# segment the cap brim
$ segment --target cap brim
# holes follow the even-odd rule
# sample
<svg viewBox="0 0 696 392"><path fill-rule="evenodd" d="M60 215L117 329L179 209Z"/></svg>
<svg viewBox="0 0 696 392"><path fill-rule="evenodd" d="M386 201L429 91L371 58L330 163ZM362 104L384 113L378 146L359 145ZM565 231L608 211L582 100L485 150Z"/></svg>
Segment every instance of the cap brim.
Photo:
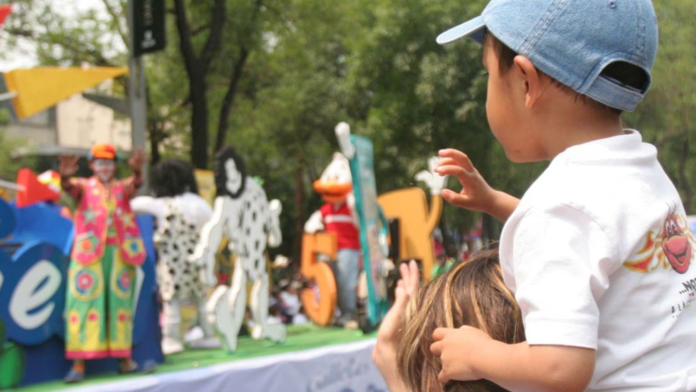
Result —
<svg viewBox="0 0 696 392"><path fill-rule="evenodd" d="M437 43L443 45L451 43L463 38L469 38L479 43L483 42L485 27L483 16L479 16L464 23L454 27L440 34L436 39Z"/></svg>

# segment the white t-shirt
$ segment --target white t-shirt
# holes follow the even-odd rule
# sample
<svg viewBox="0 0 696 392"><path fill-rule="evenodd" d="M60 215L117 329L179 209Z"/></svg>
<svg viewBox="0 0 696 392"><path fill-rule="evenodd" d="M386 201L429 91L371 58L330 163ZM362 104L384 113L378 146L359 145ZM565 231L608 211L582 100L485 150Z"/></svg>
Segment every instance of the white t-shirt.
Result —
<svg viewBox="0 0 696 392"><path fill-rule="evenodd" d="M694 259L696 241L688 226L679 194L657 160L657 152L653 145L642 143L640 133L627 130L627 134L573 146L557 156L547 169L525 194L518 207L505 224L500 243L500 258L506 284L513 290L523 313L528 343L534 345L564 345L596 349L596 368L588 391L696 391L696 263Z"/></svg>
<svg viewBox="0 0 696 392"><path fill-rule="evenodd" d="M131 208L135 214L149 214L155 216L158 227L163 227L165 218L167 200L172 200L174 205L183 215L186 221L195 224L199 230L209 221L212 216L212 209L203 198L196 194L188 192L171 198L156 198L148 196L140 196L130 200Z"/></svg>

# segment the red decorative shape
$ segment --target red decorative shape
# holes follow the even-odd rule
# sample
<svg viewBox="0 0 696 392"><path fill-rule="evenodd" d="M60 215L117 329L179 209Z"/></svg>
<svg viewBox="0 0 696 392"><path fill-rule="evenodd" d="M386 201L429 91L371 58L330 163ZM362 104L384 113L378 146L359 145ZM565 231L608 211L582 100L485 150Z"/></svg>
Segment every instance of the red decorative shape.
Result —
<svg viewBox="0 0 696 392"><path fill-rule="evenodd" d="M126 290L130 287L130 278L128 274L129 273L123 272L120 278L123 289Z"/></svg>
<svg viewBox="0 0 696 392"><path fill-rule="evenodd" d="M12 5L3 5L5 6L0 6L0 28L4 22L9 15L12 11Z"/></svg>
<svg viewBox="0 0 696 392"><path fill-rule="evenodd" d="M85 273L80 276L78 280L78 284L80 289L85 291L89 290L92 286L93 284L93 280L91 276L90 275Z"/></svg>
<svg viewBox="0 0 696 392"><path fill-rule="evenodd" d="M39 202L50 201L55 201L59 199L60 193L56 192L46 185L40 182L39 181L35 173L29 169L25 168L19 170L17 179L17 183L21 188L17 196L17 207L26 207Z"/></svg>

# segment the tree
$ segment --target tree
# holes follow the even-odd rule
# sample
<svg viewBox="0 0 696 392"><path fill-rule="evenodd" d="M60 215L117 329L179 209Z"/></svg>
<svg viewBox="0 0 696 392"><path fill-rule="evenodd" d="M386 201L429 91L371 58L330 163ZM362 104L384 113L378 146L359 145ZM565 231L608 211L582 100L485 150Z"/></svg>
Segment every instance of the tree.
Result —
<svg viewBox="0 0 696 392"><path fill-rule="evenodd" d="M693 45L696 34L696 28L693 23L696 12L696 3L682 0L655 3L656 11L660 27L660 38L658 54L652 74L652 84L644 102L640 104L635 112L624 116L626 125L641 130L644 141L652 143L658 148L658 158L668 174L680 192L686 211L693 213L696 209L696 199L693 187L693 174L696 169L696 163L691 157L696 153L695 138L693 125L696 120L696 94L692 86L696 77L696 70L693 66L696 56Z"/></svg>
<svg viewBox="0 0 696 392"><path fill-rule="evenodd" d="M299 260L301 239L308 210L316 209L320 204L319 197L311 189L311 184L330 161L332 152L338 150L333 130L338 122L347 118L341 109L346 96L343 90L345 70L346 42L351 36L355 20L355 6L347 3L328 5L320 0L293 0L279 3L267 10L276 22L268 25L264 32L263 50L257 51L251 67L248 89L239 101L240 109L236 118L234 145L244 152L251 172L264 173L264 186L269 197L279 197L285 206L283 214L283 232L287 234L283 249L291 252L294 260Z"/></svg>
<svg viewBox="0 0 696 392"><path fill-rule="evenodd" d="M472 42L460 42L450 47L442 47L434 41L438 33L479 13L485 2L480 0L466 4L450 1L424 4L414 0L384 0L376 2L364 13L361 25L369 26L365 41L356 41L355 51L349 59L350 67L349 79L351 95L348 112L356 119L357 132L365 134L373 140L377 156L376 165L379 193L414 185L413 176L426 165L426 159L442 148L453 147L466 151L475 164L494 186L507 182L506 170L496 170L506 162L487 126L484 106L486 83L480 60L480 47ZM480 216L445 205L444 214L448 228L472 226ZM451 185L458 189L452 180Z"/></svg>
<svg viewBox="0 0 696 392"><path fill-rule="evenodd" d="M206 168L209 162L208 145L208 99L207 95L208 83L208 76L212 63L220 48L227 15L227 0L214 0L208 10L210 27L208 35L202 50L197 55L192 39L194 34L189 22L185 0L174 0L174 4L176 19L176 24L179 40L179 47L182 55L189 80L189 89L191 109L191 159L196 168ZM199 2L198 5L209 6L209 2Z"/></svg>
<svg viewBox="0 0 696 392"><path fill-rule="evenodd" d="M24 41L28 41L36 45L36 54L40 64L46 66L81 66L85 64L111 67L127 65L129 40L127 21L127 0L101 0L98 4L100 8L90 8L68 16L59 12L54 2L45 0L19 0L14 3L14 12L5 27L5 32L9 34L9 46L16 49ZM159 107L160 101L154 101L149 93L158 89L148 82L148 127L150 139L150 154L153 164L159 160L159 144L166 140L168 135L164 128L167 121ZM115 80L114 95L127 97L127 75Z"/></svg>

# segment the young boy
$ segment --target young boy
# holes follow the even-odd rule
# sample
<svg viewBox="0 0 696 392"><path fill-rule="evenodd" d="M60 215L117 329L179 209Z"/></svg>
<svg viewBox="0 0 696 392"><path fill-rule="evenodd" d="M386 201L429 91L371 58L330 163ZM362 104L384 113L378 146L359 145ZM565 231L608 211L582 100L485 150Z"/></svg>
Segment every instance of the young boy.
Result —
<svg viewBox="0 0 696 392"><path fill-rule="evenodd" d="M689 230L679 194L657 161L656 148L641 141L640 133L622 128L620 112L633 110L647 92L658 43L656 17L650 0L492 0L480 16L437 37L442 45L466 37L483 43L483 64L489 72L487 114L491 129L512 162L551 160L551 164L520 200L489 187L462 152L444 149L438 173L457 177L464 188L461 192L443 191L441 196L454 205L489 213L506 223L500 240L500 258L506 284L514 291L524 317L527 343L511 345L492 340L485 332L471 327L436 330L431 350L443 363L439 381L488 379L512 391L696 391L696 312L694 308L696 267L691 265L696 241Z"/></svg>

